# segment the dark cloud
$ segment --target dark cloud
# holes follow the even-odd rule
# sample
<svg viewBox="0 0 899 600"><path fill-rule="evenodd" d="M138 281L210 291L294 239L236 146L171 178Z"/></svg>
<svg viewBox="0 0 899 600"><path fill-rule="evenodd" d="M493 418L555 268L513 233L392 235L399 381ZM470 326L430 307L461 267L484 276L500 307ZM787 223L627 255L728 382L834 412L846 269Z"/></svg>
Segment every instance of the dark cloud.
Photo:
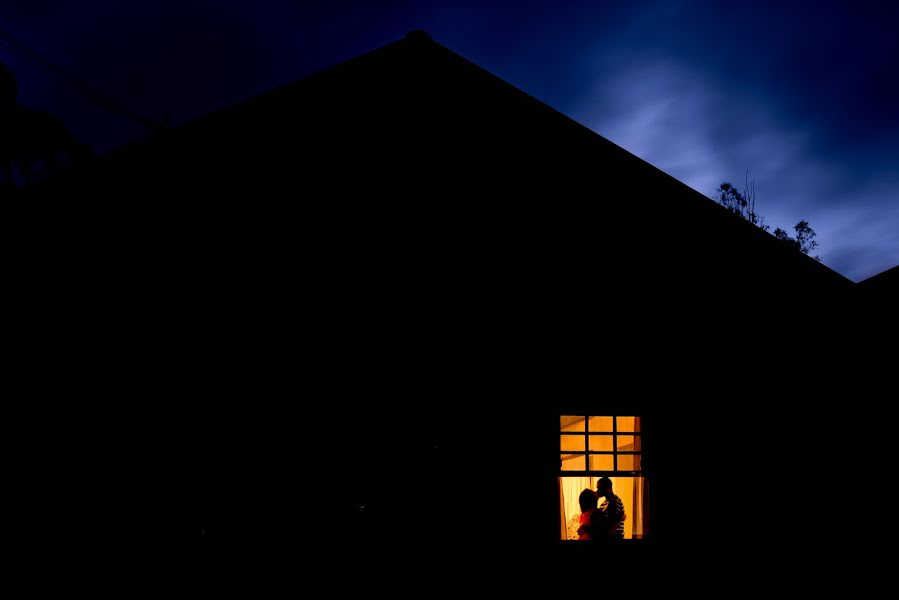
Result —
<svg viewBox="0 0 899 600"><path fill-rule="evenodd" d="M343 2L166 0L56 2L35 0L0 4L0 24L34 49L135 112L177 123L303 76L401 37L407 30L423 28L447 46L571 116L709 196L724 179L742 185L746 169L755 180L761 209L773 225L788 228L803 218L818 231L824 263L855 280L899 264L899 180L893 164L899 148L899 9L885 3L820 1L812 5L764 0L748 3L701 1L664 2L428 1ZM23 101L62 116L78 136L104 151L145 134L137 124L102 111L1 43L0 57L20 75Z"/></svg>

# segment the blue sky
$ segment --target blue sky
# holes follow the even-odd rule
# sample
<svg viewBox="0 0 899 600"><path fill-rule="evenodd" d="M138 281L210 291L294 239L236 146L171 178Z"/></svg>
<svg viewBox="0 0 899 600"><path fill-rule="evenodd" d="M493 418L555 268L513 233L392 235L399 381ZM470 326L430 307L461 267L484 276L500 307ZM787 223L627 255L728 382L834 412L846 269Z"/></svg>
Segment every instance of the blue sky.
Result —
<svg viewBox="0 0 899 600"><path fill-rule="evenodd" d="M759 211L773 227L789 228L803 218L817 231L822 262L856 282L899 263L899 9L872 2L614 2L573 0L566 2L440 2L418 1L343 2L168 0L84 1L28 0L0 4L0 27L37 52L137 114L175 124L303 76L399 38L411 29L424 29L443 44L709 196L723 180L743 187L746 170L755 182ZM1 40L0 57L18 76L21 103L61 116L76 136L103 152L146 135L139 125L98 108Z"/></svg>

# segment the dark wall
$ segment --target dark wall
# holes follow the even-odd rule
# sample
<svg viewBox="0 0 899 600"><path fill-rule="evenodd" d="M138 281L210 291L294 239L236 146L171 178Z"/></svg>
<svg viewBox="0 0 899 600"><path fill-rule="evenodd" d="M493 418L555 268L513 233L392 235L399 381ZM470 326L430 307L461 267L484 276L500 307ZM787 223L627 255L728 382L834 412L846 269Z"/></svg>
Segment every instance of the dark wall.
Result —
<svg viewBox="0 0 899 600"><path fill-rule="evenodd" d="M89 393L104 449L94 476L119 494L102 525L110 532L193 535L200 529L226 539L327 541L345 548L443 546L457 554L490 552L470 540L499 539L526 556L555 547L557 420L565 402L579 402L589 414L608 412L611 401L648 419L646 461L653 488L652 535L671 557L682 542L781 544L784 535L818 538L831 509L820 502L818 481L829 480L848 455L816 464L823 432L842 423L842 415L820 408L824 391L845 388L852 376L839 371L848 333L842 317L850 282L726 212L673 179L429 41L410 39L96 161L92 168L48 183L32 192L41 243L34 253L41 324L59 354L54 365L72 394ZM766 483L797 491L787 502L765 497ZM690 493L692 479L716 480L697 500ZM771 523L786 514L799 530L786 534ZM510 488L494 489L498 474Z"/></svg>

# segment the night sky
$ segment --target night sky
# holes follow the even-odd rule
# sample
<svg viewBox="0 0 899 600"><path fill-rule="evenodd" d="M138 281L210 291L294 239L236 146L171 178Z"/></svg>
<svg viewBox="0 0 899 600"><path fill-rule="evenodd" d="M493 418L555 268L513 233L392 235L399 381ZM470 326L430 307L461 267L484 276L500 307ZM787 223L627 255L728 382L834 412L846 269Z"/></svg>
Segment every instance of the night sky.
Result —
<svg viewBox="0 0 899 600"><path fill-rule="evenodd" d="M803 218L818 232L822 262L856 282L899 263L899 10L878 2L646 2L560 1L352 2L153 0L106 1L6 0L0 4L0 29L137 115L175 125L401 38L408 30L423 29L442 44L566 114L708 196L726 179L743 188L746 170L755 182L759 211L773 227L789 228ZM21 103L60 116L78 138L102 153L148 134L139 124L101 109L0 38L0 58L18 75Z"/></svg>

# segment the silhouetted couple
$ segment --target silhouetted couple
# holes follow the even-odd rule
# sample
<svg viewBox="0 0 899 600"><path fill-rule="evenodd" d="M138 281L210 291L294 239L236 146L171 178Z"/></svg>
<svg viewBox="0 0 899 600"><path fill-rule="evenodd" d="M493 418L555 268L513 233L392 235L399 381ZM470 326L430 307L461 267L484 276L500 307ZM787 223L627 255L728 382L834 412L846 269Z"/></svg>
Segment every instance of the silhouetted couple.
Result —
<svg viewBox="0 0 899 600"><path fill-rule="evenodd" d="M614 541L623 539L626 516L622 500L613 493L612 483L609 478L603 477L597 483L596 493L586 487L580 494L579 501L581 511L580 520L580 525L577 531L579 540ZM599 497L604 497L602 504L598 506Z"/></svg>

